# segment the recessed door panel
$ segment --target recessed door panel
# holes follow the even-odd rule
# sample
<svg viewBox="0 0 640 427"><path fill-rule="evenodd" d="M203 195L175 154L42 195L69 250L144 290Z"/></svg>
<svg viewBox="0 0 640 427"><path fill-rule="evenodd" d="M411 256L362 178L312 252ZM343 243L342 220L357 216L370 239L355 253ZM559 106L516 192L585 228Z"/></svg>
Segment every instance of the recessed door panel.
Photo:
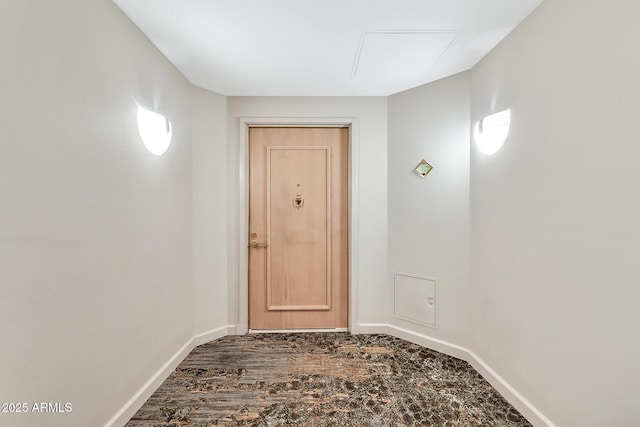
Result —
<svg viewBox="0 0 640 427"><path fill-rule="evenodd" d="M331 175L330 162L330 147L297 147L277 146L267 148L267 310L329 310L331 305L331 228L330 213L331 209L330 190Z"/></svg>

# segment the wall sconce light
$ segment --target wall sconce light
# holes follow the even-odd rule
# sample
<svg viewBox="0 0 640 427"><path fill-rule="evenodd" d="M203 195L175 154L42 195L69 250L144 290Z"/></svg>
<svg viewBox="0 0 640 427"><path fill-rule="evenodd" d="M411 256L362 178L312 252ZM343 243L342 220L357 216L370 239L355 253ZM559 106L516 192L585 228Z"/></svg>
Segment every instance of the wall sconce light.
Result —
<svg viewBox="0 0 640 427"><path fill-rule="evenodd" d="M482 119L476 124L475 131L475 142L482 153L488 155L495 153L501 148L505 141L509 131L510 123L510 111L509 109L492 114Z"/></svg>
<svg viewBox="0 0 640 427"><path fill-rule="evenodd" d="M154 112L146 110L139 106L137 116L139 133L146 148L152 153L159 156L166 152L170 144L172 136L172 127L170 121L164 116Z"/></svg>

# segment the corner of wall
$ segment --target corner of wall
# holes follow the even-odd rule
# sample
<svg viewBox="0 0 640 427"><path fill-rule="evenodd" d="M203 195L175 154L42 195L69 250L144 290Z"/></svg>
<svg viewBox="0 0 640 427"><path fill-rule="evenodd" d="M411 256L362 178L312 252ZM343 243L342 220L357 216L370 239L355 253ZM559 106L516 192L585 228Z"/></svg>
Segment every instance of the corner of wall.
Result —
<svg viewBox="0 0 640 427"><path fill-rule="evenodd" d="M227 240L228 236L226 200L230 191L227 184L227 97L196 87L192 87L191 106L192 119L193 163L193 283L194 291L193 330L195 335L226 324L228 315L227 297L229 280L227 263L228 255Z"/></svg>

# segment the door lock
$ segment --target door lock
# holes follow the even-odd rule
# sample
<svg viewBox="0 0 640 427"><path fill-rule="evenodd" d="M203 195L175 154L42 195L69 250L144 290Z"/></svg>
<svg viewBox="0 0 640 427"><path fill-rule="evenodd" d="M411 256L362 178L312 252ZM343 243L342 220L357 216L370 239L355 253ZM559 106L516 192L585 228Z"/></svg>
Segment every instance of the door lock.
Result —
<svg viewBox="0 0 640 427"><path fill-rule="evenodd" d="M300 208L303 206L304 202L304 200L301 195L299 195L299 194L295 196L292 203L294 207L299 208Z"/></svg>

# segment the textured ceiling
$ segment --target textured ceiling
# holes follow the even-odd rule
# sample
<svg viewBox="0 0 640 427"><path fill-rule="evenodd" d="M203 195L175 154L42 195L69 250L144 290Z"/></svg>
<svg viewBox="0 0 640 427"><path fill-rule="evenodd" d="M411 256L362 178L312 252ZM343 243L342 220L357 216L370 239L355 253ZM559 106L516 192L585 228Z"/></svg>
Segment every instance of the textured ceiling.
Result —
<svg viewBox="0 0 640 427"><path fill-rule="evenodd" d="M229 96L385 96L430 82L471 68L543 1L540 0L261 0L113 0L117 5L193 84Z"/></svg>

